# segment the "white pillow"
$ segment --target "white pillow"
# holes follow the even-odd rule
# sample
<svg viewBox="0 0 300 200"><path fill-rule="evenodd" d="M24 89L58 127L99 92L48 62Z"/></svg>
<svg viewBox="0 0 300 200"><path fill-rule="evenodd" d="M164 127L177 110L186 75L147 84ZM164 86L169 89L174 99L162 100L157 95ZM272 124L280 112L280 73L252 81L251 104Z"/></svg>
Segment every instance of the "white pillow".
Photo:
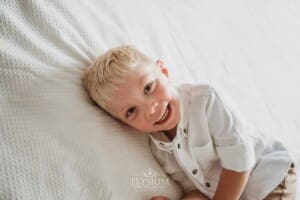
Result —
<svg viewBox="0 0 300 200"><path fill-rule="evenodd" d="M110 42L100 36L113 31L119 27L112 27L103 32L92 30L96 25L97 29L110 28L110 12L106 13L105 2L92 2L84 4L77 2L31 1L27 2L1 1L0 5L1 37L0 98L1 105L0 112L1 121L0 158L0 199L112 199L116 200L125 199L148 199L156 195L165 195L173 199L179 199L181 192L179 186L166 176L150 152L146 135L131 129L108 116L92 103L83 89L80 80L82 73L95 57L106 50L101 44L107 42L107 46L111 46L112 41L117 41L122 38L112 34ZM96 6L99 11L93 12ZM103 19L103 23L95 22ZM98 16L88 16L96 13Z"/></svg>

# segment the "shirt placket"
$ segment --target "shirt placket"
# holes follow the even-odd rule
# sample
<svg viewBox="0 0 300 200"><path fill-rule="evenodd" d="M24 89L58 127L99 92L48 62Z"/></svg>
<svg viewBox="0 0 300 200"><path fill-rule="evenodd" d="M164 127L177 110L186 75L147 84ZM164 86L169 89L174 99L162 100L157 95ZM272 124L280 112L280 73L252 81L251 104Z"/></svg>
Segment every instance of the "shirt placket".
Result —
<svg viewBox="0 0 300 200"><path fill-rule="evenodd" d="M186 127L181 129L181 133L178 138L177 137L173 143L172 142L173 147L175 159L176 159L178 164L183 170L186 174L194 183L194 184L199 186L205 190L206 190L205 186L200 183L204 183L204 178L197 164L191 160L184 149L186 149L187 141L182 137L187 137L185 136L184 136L184 132L187 136L188 132L188 127Z"/></svg>
<svg viewBox="0 0 300 200"><path fill-rule="evenodd" d="M188 148L188 141L189 123L189 119L188 121L189 115L188 110L190 110L191 101L189 97L190 96L185 96L182 100L187 108L182 112L183 118L183 122L181 123L179 128L178 137L175 137L176 142L173 142L174 156L177 161L178 164L195 185L199 185L199 183L203 182L204 177L202 176L198 166L195 162L192 161L188 155L186 150L183 150ZM203 188L202 184L201 187Z"/></svg>

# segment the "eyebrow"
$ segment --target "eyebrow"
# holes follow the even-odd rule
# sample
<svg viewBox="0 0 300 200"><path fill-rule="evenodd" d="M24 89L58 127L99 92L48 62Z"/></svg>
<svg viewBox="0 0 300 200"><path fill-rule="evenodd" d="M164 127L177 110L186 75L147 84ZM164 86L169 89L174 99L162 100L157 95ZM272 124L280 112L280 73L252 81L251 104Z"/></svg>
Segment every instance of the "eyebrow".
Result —
<svg viewBox="0 0 300 200"><path fill-rule="evenodd" d="M144 79L150 74L146 74L142 76L139 82L139 86L140 85L144 82ZM125 109L126 107L127 109L127 105L123 107L118 113L118 114L121 113L122 114Z"/></svg>

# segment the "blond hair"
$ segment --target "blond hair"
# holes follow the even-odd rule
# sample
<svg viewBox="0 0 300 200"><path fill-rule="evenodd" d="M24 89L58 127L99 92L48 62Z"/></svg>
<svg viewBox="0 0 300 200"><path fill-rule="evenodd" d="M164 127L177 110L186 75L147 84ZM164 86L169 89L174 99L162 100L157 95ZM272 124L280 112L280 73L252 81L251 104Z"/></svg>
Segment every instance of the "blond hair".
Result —
<svg viewBox="0 0 300 200"><path fill-rule="evenodd" d="M123 82L125 76L136 67L141 64L145 64L155 62L136 48L130 45L126 45L113 48L101 55L89 66L87 70L84 74L82 78L82 82L84 87L92 99L102 108L111 114L108 108L108 102L112 100L114 92L117 90L119 84Z"/></svg>

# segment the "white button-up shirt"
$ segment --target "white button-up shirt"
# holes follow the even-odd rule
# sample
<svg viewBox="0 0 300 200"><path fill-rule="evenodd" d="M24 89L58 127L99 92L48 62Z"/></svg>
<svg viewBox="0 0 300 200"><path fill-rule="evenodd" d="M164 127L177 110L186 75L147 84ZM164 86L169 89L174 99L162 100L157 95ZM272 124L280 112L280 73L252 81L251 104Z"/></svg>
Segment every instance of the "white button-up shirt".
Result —
<svg viewBox="0 0 300 200"><path fill-rule="evenodd" d="M222 168L239 172L251 170L250 176L241 198L243 200L257 200L262 199L268 195L283 179L289 167L291 160L287 150L280 142L256 129L251 126L243 119L241 115L234 111L216 91L216 89L208 85L194 85L187 84L176 87L179 97L181 119L177 127L177 133L172 141L162 132L154 132L149 134L149 145L154 156L160 164L165 172L171 176L174 180L180 184L185 192L198 189L210 198L214 196L222 170Z"/></svg>

